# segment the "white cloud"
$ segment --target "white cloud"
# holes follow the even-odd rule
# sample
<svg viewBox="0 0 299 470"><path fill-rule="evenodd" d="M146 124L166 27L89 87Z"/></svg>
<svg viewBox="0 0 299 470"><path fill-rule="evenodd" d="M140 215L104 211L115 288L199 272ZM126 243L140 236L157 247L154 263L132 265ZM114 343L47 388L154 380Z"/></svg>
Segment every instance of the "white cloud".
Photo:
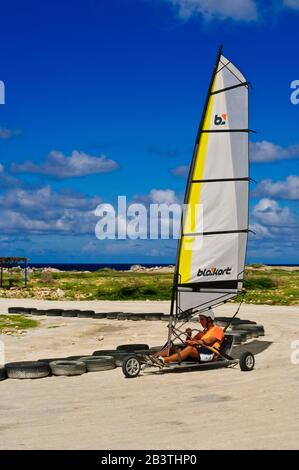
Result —
<svg viewBox="0 0 299 470"><path fill-rule="evenodd" d="M299 0L283 0L283 4L286 6L294 9L299 10Z"/></svg>
<svg viewBox="0 0 299 470"><path fill-rule="evenodd" d="M178 201L175 194L175 191L174 191L170 189L164 190L152 189L149 196L152 203L161 204L170 204L177 203Z"/></svg>
<svg viewBox="0 0 299 470"><path fill-rule="evenodd" d="M187 166L182 165L182 166L175 167L175 168L171 170L172 174L176 175L174 176L186 177L188 176L189 170L189 166L185 165Z"/></svg>
<svg viewBox="0 0 299 470"><path fill-rule="evenodd" d="M20 184L19 180L11 176L6 174L4 167L0 162L0 187L4 188L8 188Z"/></svg>
<svg viewBox="0 0 299 470"><path fill-rule="evenodd" d="M263 198L255 205L253 209L252 214L255 220L258 223L264 226L274 226L278 227L285 226L283 227L296 225L296 220L288 207L280 207L277 201L267 198Z"/></svg>
<svg viewBox="0 0 299 470"><path fill-rule="evenodd" d="M162 0L165 2L169 3L177 9L179 17L184 20L188 20L193 16L201 15L207 21L215 19L225 20L226 19L231 19L237 21L248 21L257 20L258 16L256 4L253 0L221 0L223 1L215 0Z"/></svg>
<svg viewBox="0 0 299 470"><path fill-rule="evenodd" d="M61 233L68 233L73 235L91 233L94 231L96 221L93 211L100 201L97 197L90 198L80 193L68 190L55 191L49 186L45 186L37 189L30 189L14 188L9 190L4 194L0 196L0 209L1 213L0 224L1 233L20 233L31 232L50 233L54 232Z"/></svg>
<svg viewBox="0 0 299 470"><path fill-rule="evenodd" d="M299 177L294 175L290 175L283 181L274 182L270 179L263 180L258 184L253 193L253 197L272 197L278 199L299 200Z"/></svg>
<svg viewBox="0 0 299 470"><path fill-rule="evenodd" d="M36 164L30 161L27 161L22 164L12 164L12 170L17 173L33 173L44 174L59 179L70 177L107 172L110 172L118 168L118 164L112 160L103 155L99 157L92 156L85 153L74 150L70 156L66 156L61 152L53 150L46 158L44 163L40 164Z"/></svg>
<svg viewBox="0 0 299 470"><path fill-rule="evenodd" d="M250 229L254 231L256 235L250 235L247 255L252 259L262 262L266 260L269 262L277 262L281 263L290 262L295 262L298 258L299 228L299 221L298 216L291 211L290 208L280 206L275 200L267 198L263 198L254 206L251 215Z"/></svg>
<svg viewBox="0 0 299 470"><path fill-rule="evenodd" d="M250 142L250 161L258 163L269 162L288 159L297 158L299 157L299 144L294 144L284 148L279 145L273 143L268 141L263 141L259 142Z"/></svg>
<svg viewBox="0 0 299 470"><path fill-rule="evenodd" d="M256 239L268 238L272 238L272 235L268 227L266 227L257 222L250 225L250 231L251 229L254 233L254 237L258 238Z"/></svg>

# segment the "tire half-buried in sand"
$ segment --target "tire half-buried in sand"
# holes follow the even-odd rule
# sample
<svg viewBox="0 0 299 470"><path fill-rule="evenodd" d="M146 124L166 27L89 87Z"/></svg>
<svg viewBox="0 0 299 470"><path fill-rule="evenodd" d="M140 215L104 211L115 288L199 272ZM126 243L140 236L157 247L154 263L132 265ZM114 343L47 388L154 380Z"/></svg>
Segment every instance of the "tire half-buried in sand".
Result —
<svg viewBox="0 0 299 470"><path fill-rule="evenodd" d="M75 361L64 360L60 361L54 361L49 363L49 365L51 369L53 375L62 376L75 376L84 374L86 371L86 366L84 362L80 361Z"/></svg>
<svg viewBox="0 0 299 470"><path fill-rule="evenodd" d="M24 361L22 362L14 362L6 364L6 373L9 378L20 379L31 379L47 377L50 373L50 369L48 364L44 362L38 361Z"/></svg>
<svg viewBox="0 0 299 470"><path fill-rule="evenodd" d="M86 366L88 372L92 372L103 371L113 369L116 367L116 363L114 358L111 356L90 356L88 357L83 357L79 360L83 362L84 362Z"/></svg>

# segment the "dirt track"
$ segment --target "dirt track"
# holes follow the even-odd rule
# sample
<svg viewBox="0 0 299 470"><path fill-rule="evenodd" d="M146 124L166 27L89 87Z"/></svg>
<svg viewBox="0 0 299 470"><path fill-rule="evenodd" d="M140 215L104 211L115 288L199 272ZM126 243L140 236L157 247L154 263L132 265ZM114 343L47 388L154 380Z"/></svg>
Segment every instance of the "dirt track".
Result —
<svg viewBox="0 0 299 470"><path fill-rule="evenodd" d="M266 336L248 343L247 349L257 352L255 370L249 373L241 372L238 368L163 375L148 374L132 380L125 379L119 368L111 371L85 374L78 377L52 377L36 380L6 380L0 383L0 449L227 449L298 449L299 421L299 366L291 363L291 342L299 338L299 312L297 307L278 307L251 305L243 305L240 314L241 318L252 319L265 326ZM95 349L104 349L128 342L144 342L154 345L162 344L167 336L165 322L102 320L46 317L41 319L41 326L22 337L0 336L5 343L6 361L35 359L92 353ZM168 311L168 302L49 302L0 299L1 313L6 313L9 305L48 307L94 308L98 311ZM217 315L233 313L235 305L226 305L217 309ZM103 342L96 339L101 335L105 336Z"/></svg>

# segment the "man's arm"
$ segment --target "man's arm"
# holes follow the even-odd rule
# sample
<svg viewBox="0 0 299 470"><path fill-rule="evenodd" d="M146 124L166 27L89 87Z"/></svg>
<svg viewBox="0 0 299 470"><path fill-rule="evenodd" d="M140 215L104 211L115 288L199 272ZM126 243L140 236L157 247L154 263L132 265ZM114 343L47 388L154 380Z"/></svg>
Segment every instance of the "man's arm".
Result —
<svg viewBox="0 0 299 470"><path fill-rule="evenodd" d="M197 341L201 339L204 334L204 332L200 331L192 338L192 340Z"/></svg>
<svg viewBox="0 0 299 470"><path fill-rule="evenodd" d="M213 336L209 336L208 338L204 339L194 339L197 337L195 337L191 340L187 340L186 343L191 346L196 346L200 345L207 346L211 346L218 340L217 338ZM203 335L204 334L201 334L201 338Z"/></svg>

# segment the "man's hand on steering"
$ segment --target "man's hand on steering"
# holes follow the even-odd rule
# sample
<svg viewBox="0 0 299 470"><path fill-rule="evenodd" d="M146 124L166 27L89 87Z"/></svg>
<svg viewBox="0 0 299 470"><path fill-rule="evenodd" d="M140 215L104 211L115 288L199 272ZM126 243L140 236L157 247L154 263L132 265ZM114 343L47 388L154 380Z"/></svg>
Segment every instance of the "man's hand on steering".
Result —
<svg viewBox="0 0 299 470"><path fill-rule="evenodd" d="M189 340L191 340L192 334L192 330L191 328L187 328L185 331L186 335L186 339Z"/></svg>
<svg viewBox="0 0 299 470"><path fill-rule="evenodd" d="M187 345L192 346L197 346L203 343L199 340L187 340L186 343Z"/></svg>

